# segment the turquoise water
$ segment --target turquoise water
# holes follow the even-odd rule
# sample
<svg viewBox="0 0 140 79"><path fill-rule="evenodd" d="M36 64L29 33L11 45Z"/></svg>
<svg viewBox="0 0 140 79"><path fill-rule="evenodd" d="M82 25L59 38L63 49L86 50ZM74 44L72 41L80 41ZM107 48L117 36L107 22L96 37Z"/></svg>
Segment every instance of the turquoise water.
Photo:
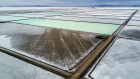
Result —
<svg viewBox="0 0 140 79"><path fill-rule="evenodd" d="M37 18L35 19L21 20L17 21L13 21L11 22L20 23L34 25L41 26L50 27L59 28L73 30L79 31L90 32L103 34L107 34L111 35L113 33L118 29L120 25L108 24L93 23L83 22L68 21L60 20L45 19L41 19Z"/></svg>
<svg viewBox="0 0 140 79"><path fill-rule="evenodd" d="M25 19L29 19L24 17L20 17L8 16L0 15L0 21L7 21L18 20Z"/></svg>

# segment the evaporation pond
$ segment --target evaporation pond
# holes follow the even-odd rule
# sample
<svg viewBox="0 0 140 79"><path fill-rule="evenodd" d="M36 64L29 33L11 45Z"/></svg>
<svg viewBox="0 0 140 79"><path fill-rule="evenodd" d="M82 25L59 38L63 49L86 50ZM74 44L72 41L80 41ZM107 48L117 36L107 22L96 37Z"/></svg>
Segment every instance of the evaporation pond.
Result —
<svg viewBox="0 0 140 79"><path fill-rule="evenodd" d="M140 70L139 72L140 68L140 47L139 49L140 45L140 41L130 40L128 39L118 38L111 47L106 54L99 63L93 71L91 72L90 77L94 78L95 79L140 79L140 74L139 76Z"/></svg>
<svg viewBox="0 0 140 79"><path fill-rule="evenodd" d="M71 72L72 68L74 72L74 68L78 68L77 64L89 55L91 52L92 51L96 50L96 49L100 44L104 42L104 39L100 39L96 37L101 36L101 34L97 34L84 32L75 31L58 29L58 28L43 27L39 27L35 26L21 24L11 23L0 23L0 46L6 49L14 51L18 53L34 59L61 69ZM36 79L41 79L39 78L38 78Z"/></svg>
<svg viewBox="0 0 140 79"><path fill-rule="evenodd" d="M60 76L46 70L44 70L38 67L23 61L13 57L9 55L2 52L0 52L0 79L50 79L50 78L54 79L58 78L56 79L64 79L64 78Z"/></svg>
<svg viewBox="0 0 140 79"><path fill-rule="evenodd" d="M52 27L65 29L74 30L81 31L90 32L97 33L106 34L110 34L110 35L116 31L119 27L121 25L107 24L95 23L83 22L69 21L59 20L45 19L30 19L26 20L14 21L11 22L20 23L34 25L43 26Z"/></svg>
<svg viewBox="0 0 140 79"><path fill-rule="evenodd" d="M18 20L25 19L29 19L24 17L20 17L8 16L4 16L0 15L0 21L7 21Z"/></svg>
<svg viewBox="0 0 140 79"><path fill-rule="evenodd" d="M139 40L140 38L140 27L138 26L125 26L121 32L120 32L119 36L129 38L135 39Z"/></svg>

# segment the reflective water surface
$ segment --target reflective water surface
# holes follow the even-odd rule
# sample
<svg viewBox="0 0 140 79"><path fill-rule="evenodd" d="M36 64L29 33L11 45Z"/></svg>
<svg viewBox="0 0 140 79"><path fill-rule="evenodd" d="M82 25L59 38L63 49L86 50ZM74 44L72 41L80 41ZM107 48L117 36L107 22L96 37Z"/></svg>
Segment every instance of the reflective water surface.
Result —
<svg viewBox="0 0 140 79"><path fill-rule="evenodd" d="M7 23L1 23L0 26L0 46L17 52L25 55L36 59L42 61L46 63L62 69L64 70L68 70L71 69L80 61L93 50L101 43L103 42L103 39L101 39L95 38L101 34L86 33L84 32L72 31L59 29L44 27L40 27L25 25L21 24Z"/></svg>
<svg viewBox="0 0 140 79"><path fill-rule="evenodd" d="M140 40L140 27L136 26L125 26L119 35L119 36L124 37L135 39L136 39Z"/></svg>

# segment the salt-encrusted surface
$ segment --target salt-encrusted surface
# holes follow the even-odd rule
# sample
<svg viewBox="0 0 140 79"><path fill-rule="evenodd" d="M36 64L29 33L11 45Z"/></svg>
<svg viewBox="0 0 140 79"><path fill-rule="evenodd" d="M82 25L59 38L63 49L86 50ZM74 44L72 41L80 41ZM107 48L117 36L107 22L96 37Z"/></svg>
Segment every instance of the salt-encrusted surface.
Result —
<svg viewBox="0 0 140 79"><path fill-rule="evenodd" d="M36 66L32 65L28 63L13 57L3 53L4 52L0 52L0 79L65 79L62 77L57 75L46 70L44 70Z"/></svg>
<svg viewBox="0 0 140 79"><path fill-rule="evenodd" d="M109 50L106 55L105 55L101 61L97 66L91 73L90 76L95 79L140 79L140 74L139 76L140 70L139 72L140 68L140 41L129 40L127 39L126 39L121 38L117 39L113 45Z"/></svg>
<svg viewBox="0 0 140 79"><path fill-rule="evenodd" d="M73 69L74 66L78 63L93 50L101 43L103 42L103 39L101 39L95 38L101 34L98 34L89 33L74 31L58 29L45 27L39 27L27 25L10 23L1 23L0 26L0 46L17 52L27 56L30 57L34 58L38 60L62 69L64 70L71 71L68 69Z"/></svg>

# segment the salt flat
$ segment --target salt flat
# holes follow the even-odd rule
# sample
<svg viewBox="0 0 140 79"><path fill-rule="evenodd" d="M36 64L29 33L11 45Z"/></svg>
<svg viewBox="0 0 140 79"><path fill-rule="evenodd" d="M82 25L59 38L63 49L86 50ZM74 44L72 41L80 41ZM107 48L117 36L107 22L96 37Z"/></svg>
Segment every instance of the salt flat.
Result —
<svg viewBox="0 0 140 79"><path fill-rule="evenodd" d="M139 79L140 77L137 72L136 72L140 65L139 60L140 55L138 45L140 43L139 36L140 38L139 29L140 25L139 21L139 8L112 8L108 7L104 8L74 7L13 7L0 7L0 47L1 55L0 65L1 65L0 69L3 69L3 73L0 74L0 78L6 77L12 79L25 79L22 77L28 77L28 79L32 79L34 75L41 79L60 79L69 78L74 75L78 72L82 74L76 74L76 79L80 77L90 79L112 79L112 78L116 79L120 78L121 79L133 79L131 78ZM19 70L15 68L24 68L24 70L21 69ZM86 69L80 72L79 69ZM85 66L85 63L88 63L88 66ZM87 60L91 60L90 64ZM24 67L20 67L20 65L24 65ZM132 65L135 65L133 69ZM41 73L37 73L38 70ZM14 74L8 74L12 72ZM47 73L50 76L46 76Z"/></svg>

